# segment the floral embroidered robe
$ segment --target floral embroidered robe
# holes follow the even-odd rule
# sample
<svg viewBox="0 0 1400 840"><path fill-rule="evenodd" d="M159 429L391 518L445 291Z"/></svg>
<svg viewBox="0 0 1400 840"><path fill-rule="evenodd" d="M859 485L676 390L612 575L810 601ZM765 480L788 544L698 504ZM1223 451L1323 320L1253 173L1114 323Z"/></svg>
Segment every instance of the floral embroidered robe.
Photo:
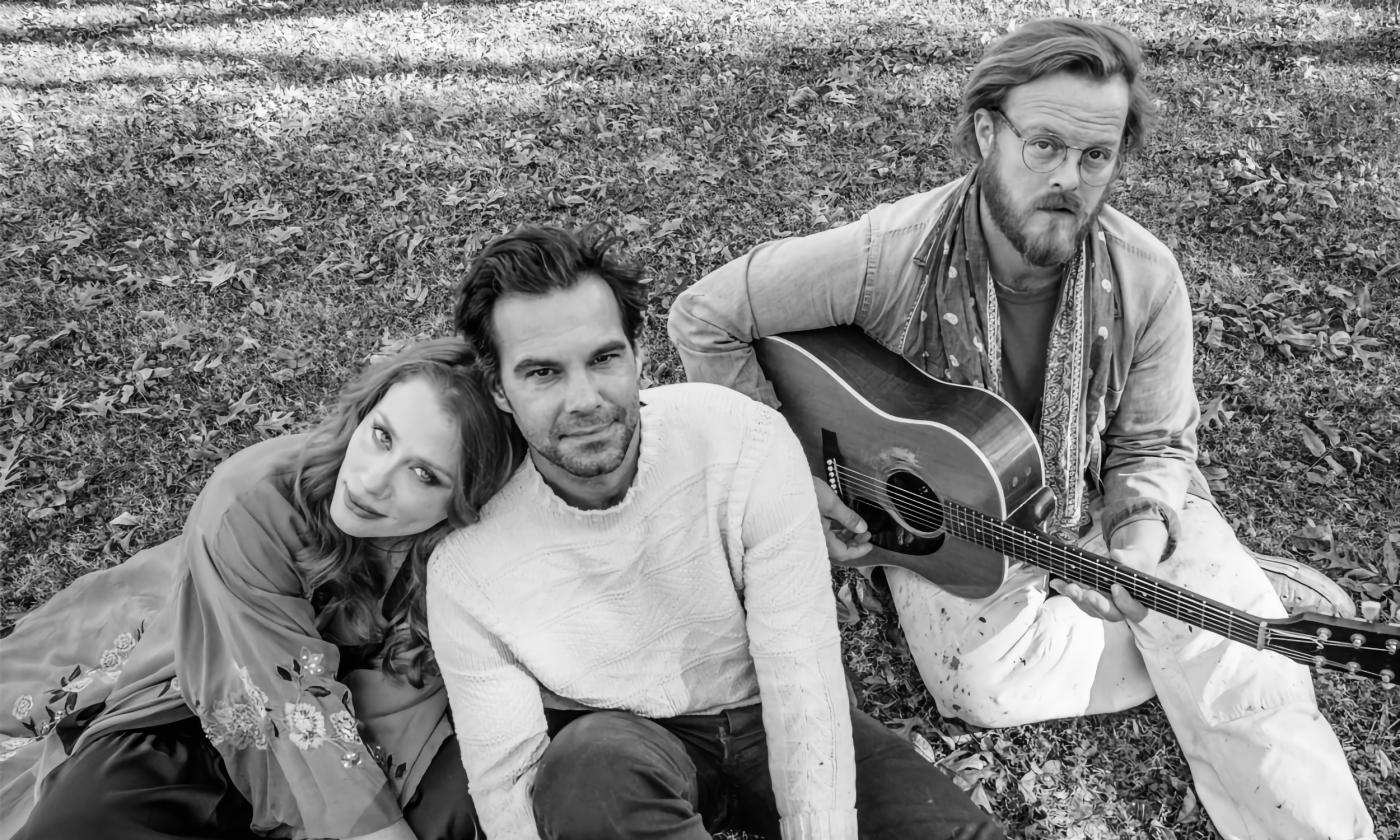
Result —
<svg viewBox="0 0 1400 840"><path fill-rule="evenodd" d="M341 669L341 650L321 637L295 558L307 550L305 523L292 501L292 480L304 436L291 436L259 443L231 457L216 470L194 505L180 536L139 553L121 565L84 576L20 621L0 645L0 840L8 840L29 814L43 777L84 741L100 733L159 725L196 714L240 790L253 804L254 828L276 838L340 837L372 832L395 822L451 727L440 679L417 689L372 667Z"/></svg>

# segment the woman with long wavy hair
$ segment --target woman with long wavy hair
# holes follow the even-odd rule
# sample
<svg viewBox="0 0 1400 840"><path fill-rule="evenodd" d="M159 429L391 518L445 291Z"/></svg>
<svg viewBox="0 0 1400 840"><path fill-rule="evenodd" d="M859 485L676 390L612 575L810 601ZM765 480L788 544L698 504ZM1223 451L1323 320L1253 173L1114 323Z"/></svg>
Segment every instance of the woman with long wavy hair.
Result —
<svg viewBox="0 0 1400 840"><path fill-rule="evenodd" d="M119 566L83 577L25 618L0 645L0 839L57 840L72 838L364 838L404 840L479 836L440 680L426 636L423 583L427 558L446 532L469 524L518 463L521 451L513 425L495 409L464 340L444 339L421 343L373 366L344 389L337 410L313 433L266 440L237 453L218 467L196 500L180 536L139 553Z"/></svg>

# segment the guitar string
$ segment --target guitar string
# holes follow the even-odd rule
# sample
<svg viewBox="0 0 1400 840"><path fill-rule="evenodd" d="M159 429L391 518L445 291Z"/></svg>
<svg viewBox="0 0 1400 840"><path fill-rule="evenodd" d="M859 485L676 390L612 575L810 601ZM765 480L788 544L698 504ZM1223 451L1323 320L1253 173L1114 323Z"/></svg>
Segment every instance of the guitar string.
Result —
<svg viewBox="0 0 1400 840"><path fill-rule="evenodd" d="M893 496L900 495L910 504L924 508L923 512L936 514L946 521L950 519L973 530L980 520L994 529L1006 544L1026 548L1033 557L1043 557L1047 547L1068 555L1077 556L1095 569L1092 576L1098 588L1106 590L1098 570L1108 570L1110 578L1127 576L1157 591L1159 597L1169 596L1177 602L1178 613L1174 617L1235 640L1253 645L1257 639L1258 623L1247 618L1247 614L1200 601L1190 601L1172 589L1163 589L1159 580L1126 567L1103 562L1087 552L1077 552L1070 547L1054 543L1043 543L991 516L971 509L924 497L838 464L835 468L855 484ZM1296 641L1342 649L1382 652L1381 646L1364 645L1359 648L1347 641L1322 640L1315 636L1281 628L1270 628L1268 632L1282 640ZM1191 621L1180 608L1181 603L1189 604L1203 621ZM1238 637L1232 635L1238 623L1245 635ZM1297 660L1311 662L1311 656L1299 653ZM1204 614L1208 608L1217 614L1212 620Z"/></svg>
<svg viewBox="0 0 1400 840"><path fill-rule="evenodd" d="M845 467L838 465L837 469L854 478L850 483L863 485L868 490L884 491L891 496L903 496L910 507L922 508L923 513L936 515L943 520L973 531L977 530L977 517L965 515L978 513L969 509L957 507L914 494ZM1160 596L1172 595L1178 603L1174 605L1179 613L1176 617L1186 620L1180 606L1181 596L1169 589L1164 590L1156 579L1127 568L1106 563L1087 554L1082 557L1089 571L1085 576L1095 588L1107 590L1107 585L1120 577L1132 577L1140 584L1157 590ZM981 514L1004 544L1014 548L1022 548L1032 558L1044 558L1054 572L1054 566L1065 565L1044 553L1048 545L1063 553L1070 554L1065 548L1053 543L1045 544L1007 526L998 519ZM1191 604L1199 613L1198 626L1216 630L1233 629L1238 621L1235 615L1202 601ZM1257 636L1257 622L1246 622L1251 631L1250 642ZM1206 615L1205 609L1215 610L1216 616Z"/></svg>
<svg viewBox="0 0 1400 840"><path fill-rule="evenodd" d="M963 508L974 517L961 516L957 507L948 507L947 511L932 507L929 499L884 483L838 464L837 469L844 472L853 484L859 484L867 488L901 494L930 512L941 514L944 519L960 518L964 524L982 519L993 526L1004 525L1001 521L982 513ZM1292 641L1325 648L1335 648L1383 653L1382 647L1366 645L1358 648L1348 642L1326 640L1307 634L1280 628L1270 628L1268 632L1281 641ZM1242 623L1251 631L1246 637L1232 637L1226 628L1233 629L1235 623L1232 615L1228 613L1224 626L1219 621L1193 622L1179 615L1175 616L1189 624L1211 630L1225 637L1254 647L1257 639L1258 622L1245 619ZM1282 656L1310 668L1317 667L1316 655L1286 647L1269 649ZM1341 672L1380 678L1380 672L1359 667L1357 671L1351 672L1345 664L1323 657L1323 666ZM1004 528L999 529L1015 536L1020 543L1032 549L1046 547L1016 531ZM1159 581L1125 567L1121 568L1156 588ZM1096 560L1086 553L1084 560L1115 572L1121 569ZM1064 546L1049 542L1050 547L1069 553ZM1210 604L1198 604L1197 606L1221 610ZM1180 599L1181 595L1165 590Z"/></svg>
<svg viewBox="0 0 1400 840"><path fill-rule="evenodd" d="M1315 636L1281 628L1271 628L1267 631L1277 640L1299 642L1323 649L1332 648L1348 651L1364 651L1391 655L1378 645L1363 645L1359 648L1347 641L1322 640ZM1222 626L1218 621L1193 621L1183 615L1174 616L1187 623L1204 628L1253 647L1257 642L1258 623L1247 618L1240 619L1243 627L1249 631L1247 635L1236 637L1228 631L1234 629L1233 613L1226 613L1226 624ZM838 470L843 470L853 483L876 489L883 489L906 496L910 501L935 512L942 513L929 505L931 500L905 491L901 488L874 483L868 476L838 465ZM1288 648L1270 649L1305 665L1315 665L1314 655ZM1157 590L1161 582L1123 567L1112 566L1095 560L1085 552L1085 560L1108 569L1129 571ZM1004 525L1002 521L976 511L964 508L969 513L974 514L972 521L982 519L994 526ZM1032 548L1044 548L1042 543L1027 539L1016 531L1002 528L1002 530L1015 536L1024 544ZM959 508L952 507L953 518L961 519L965 525L969 518L958 514ZM1347 670L1345 666L1324 658L1325 663L1338 670ZM1210 604L1195 603L1196 608L1213 608L1219 612L1220 608ZM1074 553L1055 543L1047 544L1064 553ZM1378 676L1378 672L1362 670L1356 672ZM1180 600L1183 596L1170 590L1165 590Z"/></svg>
<svg viewBox="0 0 1400 840"><path fill-rule="evenodd" d="M1093 555L1053 543L1043 543L1020 531L1006 527L1002 521L966 508L950 507L945 511L931 507L929 499L909 493L897 487L888 487L868 481L865 475L840 467L855 478L851 483L874 489L888 489L891 495L902 494L913 504L942 515L944 520L974 531L979 519L997 529L1004 545L1027 548L1032 560L1038 558L1050 561L1042 564L1053 568L1056 559L1045 556L1044 549L1051 548L1070 556L1078 556L1088 565L1095 567L1092 574L1083 575L1095 581L1097 588L1106 589L1099 571L1106 570L1120 577L1132 577L1138 583L1151 588L1163 599L1169 598L1177 602L1158 612L1178 611L1173 617L1252 645L1257 641L1258 622L1250 619L1242 612L1237 614L1215 605L1198 600L1188 600L1190 593L1183 594L1170 588L1164 588L1165 582L1120 565L1095 559ZM1298 641L1318 642L1315 636L1279 629L1270 629L1273 635ZM1243 635L1237 637L1232 635L1237 623ZM1352 646L1329 642L1333 646L1352 648ZM1188 611L1181 608L1183 602L1193 608ZM1215 610L1216 616L1209 616L1205 610ZM962 515L964 510L973 517Z"/></svg>

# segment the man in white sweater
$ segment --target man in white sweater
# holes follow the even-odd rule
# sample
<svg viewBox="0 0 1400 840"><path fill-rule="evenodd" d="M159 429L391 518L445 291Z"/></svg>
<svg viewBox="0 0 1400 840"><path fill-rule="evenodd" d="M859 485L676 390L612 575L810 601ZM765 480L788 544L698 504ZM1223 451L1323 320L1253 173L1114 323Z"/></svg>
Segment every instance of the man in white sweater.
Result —
<svg viewBox="0 0 1400 840"><path fill-rule="evenodd" d="M461 287L456 326L477 345L500 407L514 417L529 451L510 483L483 509L481 522L443 541L428 566L429 631L449 695L471 793L489 840L528 838L707 838L713 830L741 829L776 838L1002 838L996 824L904 740L848 705L823 534L805 459L792 432L776 412L725 388L699 384L671 385L639 392L636 349L646 297L642 273L608 252L616 241L604 227L574 233L533 227L498 238L479 253Z"/></svg>

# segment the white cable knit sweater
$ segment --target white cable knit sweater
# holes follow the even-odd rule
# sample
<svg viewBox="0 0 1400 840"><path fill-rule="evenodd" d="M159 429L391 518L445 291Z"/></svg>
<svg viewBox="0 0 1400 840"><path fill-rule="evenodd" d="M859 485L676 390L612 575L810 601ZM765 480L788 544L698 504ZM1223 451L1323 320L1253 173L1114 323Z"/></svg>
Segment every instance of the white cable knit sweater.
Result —
<svg viewBox="0 0 1400 840"><path fill-rule="evenodd" d="M447 687L472 796L486 834L492 840L537 839L531 803L536 766L548 743L540 687L590 708L624 710L652 718L708 713L762 701L772 779L785 838L856 838L854 759L830 574L809 471L796 438L778 413L731 390L702 383L653 388L642 393L640 463L633 484L620 503L603 511L570 508L547 487L529 459L485 509L481 523L458 532L440 544L429 563L427 587L430 635Z"/></svg>

